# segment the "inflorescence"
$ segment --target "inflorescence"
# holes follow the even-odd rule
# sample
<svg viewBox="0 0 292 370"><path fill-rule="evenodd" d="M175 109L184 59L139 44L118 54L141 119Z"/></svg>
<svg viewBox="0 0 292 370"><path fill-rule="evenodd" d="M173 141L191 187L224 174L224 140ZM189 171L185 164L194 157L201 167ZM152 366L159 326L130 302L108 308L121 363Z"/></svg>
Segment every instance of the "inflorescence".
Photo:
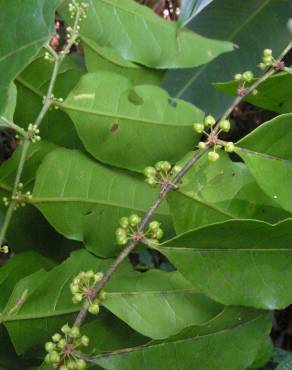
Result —
<svg viewBox="0 0 292 370"><path fill-rule="evenodd" d="M20 182L18 185L18 189L15 193L10 199L16 203L15 208L16 210L20 206L24 207L32 198L32 195L30 191L26 191L24 194L22 191L23 187L23 183ZM10 200L6 197L4 197L2 198L4 205L8 207L10 203Z"/></svg>
<svg viewBox="0 0 292 370"><path fill-rule="evenodd" d="M172 166L168 161L159 161L153 166L149 166L144 169L144 174L146 178L145 181L150 185L155 187L156 185L160 185L162 190L164 190L168 185L172 184L172 182L176 175L180 172L182 168L180 166L176 165Z"/></svg>
<svg viewBox="0 0 292 370"><path fill-rule="evenodd" d="M99 309L100 304L106 297L106 292L100 291L98 295L94 298L94 288L97 283L101 281L103 277L103 272L97 272L95 273L91 270L85 272L80 272L73 280L70 286L70 289L73 296L72 300L74 304L82 303L82 301L87 300L89 304L88 311L96 316L99 312L100 308Z"/></svg>
<svg viewBox="0 0 292 370"><path fill-rule="evenodd" d="M211 115L209 115L204 118L204 123L196 123L192 126L196 132L201 134L205 134L207 137L206 143L202 141L198 143L198 149L205 149L209 147L213 149L208 152L208 157L209 161L214 162L219 159L219 154L217 153L217 149L224 147L225 151L230 153L234 151L235 147L233 142L224 142L218 139L221 132L229 132L231 124L229 120L225 119L219 122L219 131L215 130L215 126L216 122L215 118Z"/></svg>
<svg viewBox="0 0 292 370"><path fill-rule="evenodd" d="M141 223L141 219L137 214L133 214L128 217L122 217L119 222L120 226L116 230L116 240L117 244L122 246L127 244L128 240L133 240L137 242L141 241L147 244L157 244L159 240L163 237L163 230L160 228L161 224L157 221L153 221L149 223L148 228L146 232L138 230Z"/></svg>
<svg viewBox="0 0 292 370"><path fill-rule="evenodd" d="M52 337L52 341L45 343L45 348L47 352L45 359L45 363L52 364L55 368L62 360L62 365L58 368L61 370L67 370L72 369L81 370L86 369L86 362L82 359L76 358L76 350L78 350L82 347L87 347L89 343L89 339L86 335L81 335L79 328L74 326L71 329L67 323L61 329L63 334L55 333Z"/></svg>

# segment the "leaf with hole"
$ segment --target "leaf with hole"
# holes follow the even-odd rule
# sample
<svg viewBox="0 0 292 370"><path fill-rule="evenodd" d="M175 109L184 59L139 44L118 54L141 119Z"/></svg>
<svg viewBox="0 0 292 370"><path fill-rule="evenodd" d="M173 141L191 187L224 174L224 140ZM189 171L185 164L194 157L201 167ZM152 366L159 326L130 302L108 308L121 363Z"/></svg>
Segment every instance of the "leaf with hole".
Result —
<svg viewBox="0 0 292 370"><path fill-rule="evenodd" d="M204 113L192 105L181 100L172 99L165 91L156 86L145 85L133 86L127 78L119 75L107 72L97 72L84 76L66 99L62 107L70 116L85 147L95 158L109 164L137 171L142 171L145 167L165 158L173 164L187 152L193 148L199 135L193 132L192 126L195 121L201 122Z"/></svg>

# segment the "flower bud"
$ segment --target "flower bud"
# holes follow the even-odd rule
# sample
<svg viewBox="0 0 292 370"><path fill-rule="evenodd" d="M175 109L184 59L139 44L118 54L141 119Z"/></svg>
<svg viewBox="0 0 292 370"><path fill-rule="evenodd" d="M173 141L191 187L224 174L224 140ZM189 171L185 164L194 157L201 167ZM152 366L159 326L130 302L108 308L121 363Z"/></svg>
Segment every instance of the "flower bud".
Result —
<svg viewBox="0 0 292 370"><path fill-rule="evenodd" d="M66 324L62 326L61 331L65 334L69 334L70 330L71 330L68 324Z"/></svg>
<svg viewBox="0 0 292 370"><path fill-rule="evenodd" d="M218 160L219 158L219 154L217 152L211 151L208 153L208 157L209 161L214 162Z"/></svg>
<svg viewBox="0 0 292 370"><path fill-rule="evenodd" d="M155 231L160 227L160 223L157 221L153 221L149 223L149 229Z"/></svg>
<svg viewBox="0 0 292 370"><path fill-rule="evenodd" d="M193 127L194 131L196 131L198 133L203 133L204 129L204 125L201 123L196 123L192 125L194 126Z"/></svg>
<svg viewBox="0 0 292 370"><path fill-rule="evenodd" d="M134 227L138 225L141 221L141 219L137 214L133 214L129 216L129 222L132 227Z"/></svg>
<svg viewBox="0 0 292 370"><path fill-rule="evenodd" d="M58 341L62 338L61 334L57 333L56 333L52 336L52 340L55 342L60 342Z"/></svg>
<svg viewBox="0 0 292 370"><path fill-rule="evenodd" d="M251 71L247 71L243 73L243 80L247 82L251 82L254 76L252 72Z"/></svg>
<svg viewBox="0 0 292 370"><path fill-rule="evenodd" d="M79 328L75 326L76 327L72 327L72 329L70 331L69 336L72 338L78 338L80 336L80 332Z"/></svg>
<svg viewBox="0 0 292 370"><path fill-rule="evenodd" d="M173 167L171 171L172 175L175 176L182 170L182 167L178 165L177 165L173 166Z"/></svg>
<svg viewBox="0 0 292 370"><path fill-rule="evenodd" d="M46 342L45 345L45 349L47 352L51 352L56 348L56 344L52 342Z"/></svg>
<svg viewBox="0 0 292 370"><path fill-rule="evenodd" d="M123 236L116 236L116 241L118 245L126 245L127 243L127 237Z"/></svg>
<svg viewBox="0 0 292 370"><path fill-rule="evenodd" d="M86 369L86 362L82 359L77 359L75 363L76 369L78 370L82 370Z"/></svg>
<svg viewBox="0 0 292 370"><path fill-rule="evenodd" d="M129 221L127 217L122 217L119 221L120 226L124 229L126 229L129 225Z"/></svg>
<svg viewBox="0 0 292 370"><path fill-rule="evenodd" d="M156 175L156 169L154 168L155 167L149 166L145 168L144 171L144 175L147 177L151 177Z"/></svg>
<svg viewBox="0 0 292 370"><path fill-rule="evenodd" d="M220 120L219 126L222 131L227 132L230 130L230 121L226 119L221 121Z"/></svg>
<svg viewBox="0 0 292 370"><path fill-rule="evenodd" d="M99 305L97 304L91 304L88 309L88 311L92 314L97 315L99 312Z"/></svg>
<svg viewBox="0 0 292 370"><path fill-rule="evenodd" d="M235 146L233 142L229 142L225 144L224 147L225 151L230 153L234 152L235 148Z"/></svg>
<svg viewBox="0 0 292 370"><path fill-rule="evenodd" d="M270 49L265 49L263 52L263 56L265 57L269 57L272 56L272 50Z"/></svg>
<svg viewBox="0 0 292 370"><path fill-rule="evenodd" d="M240 82L244 79L243 78L242 74L238 73L234 75L234 77L235 81Z"/></svg>
<svg viewBox="0 0 292 370"><path fill-rule="evenodd" d="M206 143L204 142L199 142L198 144L198 148L202 150L206 148Z"/></svg>
<svg viewBox="0 0 292 370"><path fill-rule="evenodd" d="M204 122L205 126L210 127L208 126L212 127L216 122L215 118L211 115L209 115L204 118Z"/></svg>

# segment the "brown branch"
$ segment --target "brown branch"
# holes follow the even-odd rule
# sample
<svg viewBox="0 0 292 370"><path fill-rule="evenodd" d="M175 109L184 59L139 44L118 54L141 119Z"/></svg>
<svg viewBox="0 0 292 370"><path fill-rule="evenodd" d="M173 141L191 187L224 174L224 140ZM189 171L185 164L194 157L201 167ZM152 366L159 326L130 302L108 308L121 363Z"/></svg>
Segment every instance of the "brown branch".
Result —
<svg viewBox="0 0 292 370"><path fill-rule="evenodd" d="M145 215L137 231L144 231L147 225L155 212L170 191L172 191L184 176L191 168L208 150L213 145L207 143L206 149L196 151L192 157L183 167L171 183L161 191L158 197L154 202ZM139 242L131 239L126 246L107 270L103 278L95 287L93 291L93 300L94 300L110 279L113 274L134 249ZM266 72L240 96L237 96L232 103L218 120L214 128L214 132L219 132L219 124L221 120L228 118L235 107L249 94L272 75L277 72L277 68L271 68ZM87 314L89 305L87 300L78 314L73 325L79 327L83 324ZM291 41L276 61L282 61L285 55L289 52L292 47L292 43ZM61 364L56 368L58 369Z"/></svg>

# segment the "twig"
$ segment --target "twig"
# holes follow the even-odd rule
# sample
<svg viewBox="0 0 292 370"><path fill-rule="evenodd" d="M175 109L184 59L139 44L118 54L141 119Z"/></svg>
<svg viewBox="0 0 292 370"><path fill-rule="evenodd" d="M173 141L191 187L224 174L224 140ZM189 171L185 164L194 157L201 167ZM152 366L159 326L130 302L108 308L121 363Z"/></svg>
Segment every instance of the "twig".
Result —
<svg viewBox="0 0 292 370"><path fill-rule="evenodd" d="M48 111L50 107L54 102L52 98L52 93L54 89L55 84L59 69L65 57L69 52L71 48L75 42L78 36L78 24L80 17L80 10L78 9L75 20L72 33L70 40L63 51L59 54L52 52L55 58L55 60L52 74L48 88L47 93L45 97L43 105L34 123L35 127L39 127L44 117ZM18 166L12 192L11 200L8 207L1 229L0 234L0 246L1 246L5 238L6 233L8 229L14 211L17 204L17 202L14 198L18 189L28 151L31 143L30 139L25 131L21 133L24 138ZM45 47L51 51L50 47L48 45ZM12 127L14 129L19 126L15 125L17 127ZM20 127L15 131L19 131ZM4 119L1 117L2 121ZM6 119L6 124L8 122Z"/></svg>
<svg viewBox="0 0 292 370"><path fill-rule="evenodd" d="M206 149L196 151L192 158L187 162L171 183L163 190L145 215L139 227L138 231L144 231L145 228L156 210L160 205L170 191L174 189L175 185L178 184L183 177L190 169L207 151L211 145L208 143ZM102 280L95 286L93 293L93 300L103 288L120 265L134 249L139 242L132 240L130 240L126 247L125 247L106 272ZM244 94L235 98L232 104L230 105L217 122L214 128L215 133L219 131L219 124L221 120L227 119L235 107L250 93L277 71L276 69L270 69L259 78L254 84L247 88ZM89 304L86 302L75 319L74 326L80 327L86 318ZM285 55L289 52L292 47L292 41L289 44L281 54L277 61L281 61Z"/></svg>

